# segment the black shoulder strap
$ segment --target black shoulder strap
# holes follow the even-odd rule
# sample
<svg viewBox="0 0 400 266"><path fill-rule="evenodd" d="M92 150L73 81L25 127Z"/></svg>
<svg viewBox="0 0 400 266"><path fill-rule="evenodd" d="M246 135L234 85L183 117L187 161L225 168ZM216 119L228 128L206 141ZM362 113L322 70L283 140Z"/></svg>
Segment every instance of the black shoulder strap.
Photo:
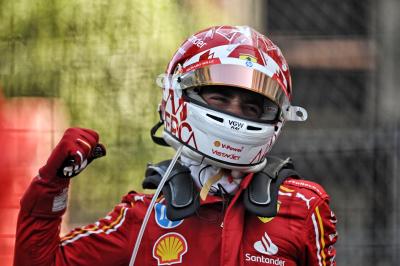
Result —
<svg viewBox="0 0 400 266"><path fill-rule="evenodd" d="M194 214L200 205L198 194L195 185L191 176L189 168L178 163L177 161L166 183L162 189L162 192L166 200L167 218L172 221L180 220ZM149 164L146 169L145 178L141 186L146 189L156 189L172 160L167 160L156 164Z"/></svg>
<svg viewBox="0 0 400 266"><path fill-rule="evenodd" d="M267 165L262 171L255 173L249 187L244 192L244 207L250 212L263 217L274 217L277 213L277 202L279 187L287 177L300 177L298 173L294 169L292 161L290 158L283 160L276 157L267 157Z"/></svg>
<svg viewBox="0 0 400 266"><path fill-rule="evenodd" d="M263 217L274 217L277 213L277 202L279 187L287 177L300 177L296 171L290 158L283 160L276 157L268 157L266 166L262 171L255 173L249 187L245 190L243 199L245 208L250 212ZM170 176L162 190L164 196L166 200L167 216L171 221L181 220L194 214L200 205L199 197L188 167L184 166L177 162L171 172ZM146 170L145 178L142 184L143 188L148 189L156 189L168 167L172 160L167 160L156 164L149 164Z"/></svg>

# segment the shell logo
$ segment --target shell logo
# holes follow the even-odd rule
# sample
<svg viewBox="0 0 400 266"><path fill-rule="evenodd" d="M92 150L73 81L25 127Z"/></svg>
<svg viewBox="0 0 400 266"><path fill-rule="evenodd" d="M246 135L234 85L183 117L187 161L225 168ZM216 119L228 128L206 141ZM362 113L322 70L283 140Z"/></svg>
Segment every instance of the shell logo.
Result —
<svg viewBox="0 0 400 266"><path fill-rule="evenodd" d="M173 233L168 233L161 236L156 242L153 248L153 257L158 260L158 265L169 265L174 264L181 263L183 255L187 252L188 249L186 239L181 235L177 233L171 232Z"/></svg>

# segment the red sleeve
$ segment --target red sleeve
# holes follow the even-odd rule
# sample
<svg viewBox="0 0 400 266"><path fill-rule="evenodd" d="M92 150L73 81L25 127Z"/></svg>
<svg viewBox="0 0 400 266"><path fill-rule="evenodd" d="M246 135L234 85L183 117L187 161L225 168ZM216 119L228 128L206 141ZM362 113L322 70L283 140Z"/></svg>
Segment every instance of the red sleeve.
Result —
<svg viewBox="0 0 400 266"><path fill-rule="evenodd" d="M69 180L59 179L55 182L46 180L36 176L21 200L21 209L18 218L14 262L14 266L47 265L122 265L129 263L130 251L133 244L133 238L137 236L137 231L140 226L139 219L129 219L131 204L127 202L117 205L106 217L91 225L76 229L62 238L59 237L61 218L66 209Z"/></svg>
<svg viewBox="0 0 400 266"><path fill-rule="evenodd" d="M337 240L338 235L336 229L336 219L335 215L329 206L327 199L321 199L315 207L314 205L313 211L307 221L307 229L305 233L306 245L306 259L307 261L305 265L322 265L320 266L336 265L335 259L336 251L334 245Z"/></svg>
<svg viewBox="0 0 400 266"><path fill-rule="evenodd" d="M21 209L18 218L16 234L16 238L14 260L14 265L54 265L55 261L55 253L58 248L61 217L66 208L69 180L67 179L59 179L50 182L37 176L33 180L21 200Z"/></svg>
<svg viewBox="0 0 400 266"><path fill-rule="evenodd" d="M59 251L56 260L58 265L125 265L129 264L130 257L134 242L132 241L137 235L137 229L140 223L131 223L132 220L128 218L130 209L128 205L124 204L119 204L106 216L95 223L79 228L75 229L65 236L61 238Z"/></svg>

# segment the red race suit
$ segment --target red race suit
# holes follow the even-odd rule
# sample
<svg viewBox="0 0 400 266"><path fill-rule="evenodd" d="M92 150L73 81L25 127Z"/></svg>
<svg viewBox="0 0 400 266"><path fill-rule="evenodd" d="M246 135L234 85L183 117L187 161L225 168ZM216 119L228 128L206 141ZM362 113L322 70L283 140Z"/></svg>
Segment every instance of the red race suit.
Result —
<svg viewBox="0 0 400 266"><path fill-rule="evenodd" d="M170 221L166 216L166 209L161 196L157 201L144 234L135 263L136 266L159 265L206 265L211 266L258 265L277 265L282 266L305 265L336 265L334 244L337 240L336 219L328 204L330 199L321 186L313 182L290 178L286 179L279 189L277 217L271 218L259 217L246 211L242 202L242 193L251 178L251 173L242 182L238 191L227 205L220 197L209 195L194 216L178 221ZM58 178L49 181L36 176L21 201L21 209L18 220L14 266L42 265L73 265L108 266L129 265L132 251L140 228L152 195L132 192L123 197L122 202L103 218L93 224L75 229L63 237L59 237L61 217L66 210L69 180Z"/></svg>

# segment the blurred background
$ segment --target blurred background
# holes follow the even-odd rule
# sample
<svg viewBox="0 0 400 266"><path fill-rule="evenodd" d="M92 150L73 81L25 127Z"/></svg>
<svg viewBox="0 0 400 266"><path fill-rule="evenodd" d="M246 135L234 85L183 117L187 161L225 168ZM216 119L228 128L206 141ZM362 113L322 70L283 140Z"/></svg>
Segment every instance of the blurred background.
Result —
<svg viewBox="0 0 400 266"><path fill-rule="evenodd" d="M148 129L159 119L156 110L161 94L155 83L155 77L164 70L175 49L192 33L212 25L223 24L249 25L270 37L282 50L291 68L294 90L294 104L306 107L310 119L305 123L288 123L272 153L282 157L292 157L298 170L307 178L321 183L332 197L331 204L339 219L338 228L339 234L337 265L397 265L400 260L400 237L399 184L398 177L400 157L400 92L398 88L400 72L400 1L394 0L307 0L303 1L255 0L242 1L236 0L197 1L183 0L122 0L118 1L100 0L0 0L0 265L11 265L19 198L68 125L97 129L108 152L107 156L96 161L72 183L69 208L64 225L65 230L92 222L103 216L130 190L141 190L141 182L147 162L156 162L172 156L173 151L152 144Z"/></svg>

